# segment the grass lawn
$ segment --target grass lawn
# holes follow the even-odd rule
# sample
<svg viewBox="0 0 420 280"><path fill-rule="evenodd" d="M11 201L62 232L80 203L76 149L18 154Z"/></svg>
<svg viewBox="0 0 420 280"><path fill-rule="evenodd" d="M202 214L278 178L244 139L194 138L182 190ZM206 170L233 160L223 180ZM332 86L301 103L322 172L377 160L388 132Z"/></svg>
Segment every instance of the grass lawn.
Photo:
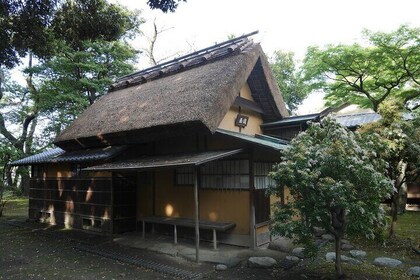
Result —
<svg viewBox="0 0 420 280"><path fill-rule="evenodd" d="M56 239L40 231L35 231L9 225L4 221L13 219L18 220L26 220L27 214L28 200L23 198L12 198L6 205L4 212L4 217L0 219L0 279L172 279L170 277L151 271L105 258L92 255L74 249L73 243L69 243L65 237L67 233L61 234ZM408 212L398 217L397 238L391 240L387 239L381 244L364 240L349 240L356 248L367 251L368 255L367 260L360 265L343 264L345 272L349 279L416 279L407 275L408 268L415 266L420 266L420 256L409 248L413 246L420 249L420 212ZM329 243L314 261L304 260L292 269L285 271L278 267L271 269L249 269L245 260L240 266L219 272L213 271L211 266L202 264L198 269L206 270L203 279L236 279L240 280L251 279L334 279L334 264L325 262L324 257L326 252L333 251L333 244ZM395 258L403 261L403 266L395 269L375 267L372 263L373 259L380 256ZM134 254L144 254L144 257L157 261L165 261L166 256L138 249ZM124 252L130 252L130 248L119 248ZM343 253L348 255L348 251Z"/></svg>
<svg viewBox="0 0 420 280"><path fill-rule="evenodd" d="M396 229L396 239L385 238L383 244L376 241L370 241L363 239L351 240L353 245L358 249L366 251L368 255L365 262L361 265L356 266L348 264L343 264L346 275L351 279L393 279L397 280L404 279L416 279L409 276L407 272L410 267L416 266L420 266L420 255L415 253L410 246L420 249L420 212L408 212L398 216L398 221ZM307 266L308 273L314 272L314 276L321 278L325 277L332 279L334 276L334 263L328 263L321 261L317 261ZM372 264L373 260L377 257L388 257L397 259L403 262L402 266L394 269L377 267ZM324 256L327 251L335 251L331 243L327 248L323 249ZM345 250L343 254L350 256Z"/></svg>
<svg viewBox="0 0 420 280"><path fill-rule="evenodd" d="M4 218L11 219L25 219L28 215L28 198L14 197L9 198L11 199L7 199L7 201L5 205L5 208L3 212Z"/></svg>
<svg viewBox="0 0 420 280"><path fill-rule="evenodd" d="M397 235L401 240L401 238L406 239L412 239L415 244L420 245L420 213L419 211L417 212L407 212L404 214L399 216L398 218L398 222L396 228Z"/></svg>

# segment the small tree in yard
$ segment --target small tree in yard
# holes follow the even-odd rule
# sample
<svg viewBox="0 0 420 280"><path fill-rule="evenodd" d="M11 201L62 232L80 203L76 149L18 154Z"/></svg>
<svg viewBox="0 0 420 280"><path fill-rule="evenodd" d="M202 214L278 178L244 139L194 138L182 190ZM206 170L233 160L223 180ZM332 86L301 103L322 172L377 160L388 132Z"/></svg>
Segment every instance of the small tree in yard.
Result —
<svg viewBox="0 0 420 280"><path fill-rule="evenodd" d="M314 227L320 227L333 235L335 239L335 249L336 255L335 268L337 279L344 276L341 263L341 241L344 235L363 235L367 238L372 239L381 234L381 230L385 225L385 213L379 203L392 192L392 183L385 175L387 165L385 161L378 157L375 149L379 149L376 135L368 135L363 138L360 134L351 132L328 117L317 123L310 124L308 130L299 134L291 143L290 147L285 151L281 162L275 166L274 171L270 174L275 180L278 186L269 188L269 192L279 197L283 196L280 186L287 186L290 190L291 199L286 205L275 205L273 231L285 237L294 238L295 242L305 245L305 255L314 256L318 249L314 242Z"/></svg>
<svg viewBox="0 0 420 280"><path fill-rule="evenodd" d="M395 228L398 217L398 213L405 210L407 196L405 185L408 181L417 179L420 175L420 117L416 112L412 112L413 119L409 120L404 120L401 113L401 105L393 99L382 103L379 107L379 112L382 118L377 122L366 125L359 129L360 133L365 134L375 133L380 135L380 141L385 148L377 154L388 163L387 172L387 176L392 180L394 187L390 195L391 199L391 222L389 232L390 237L395 237Z"/></svg>

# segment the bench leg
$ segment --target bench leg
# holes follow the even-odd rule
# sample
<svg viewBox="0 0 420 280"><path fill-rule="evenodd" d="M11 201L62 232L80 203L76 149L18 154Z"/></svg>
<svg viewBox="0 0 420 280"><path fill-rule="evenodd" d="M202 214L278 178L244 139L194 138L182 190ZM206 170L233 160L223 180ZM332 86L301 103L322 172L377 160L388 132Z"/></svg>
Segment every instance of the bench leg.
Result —
<svg viewBox="0 0 420 280"><path fill-rule="evenodd" d="M177 244L177 227L178 226L174 225L174 244Z"/></svg>
<svg viewBox="0 0 420 280"><path fill-rule="evenodd" d="M217 230L213 229L213 249L216 250L217 250L217 238L216 231Z"/></svg>
<svg viewBox="0 0 420 280"><path fill-rule="evenodd" d="M156 224L152 223L152 227L151 232L153 235L155 232L155 225Z"/></svg>
<svg viewBox="0 0 420 280"><path fill-rule="evenodd" d="M142 238L145 239L145 221L142 221Z"/></svg>

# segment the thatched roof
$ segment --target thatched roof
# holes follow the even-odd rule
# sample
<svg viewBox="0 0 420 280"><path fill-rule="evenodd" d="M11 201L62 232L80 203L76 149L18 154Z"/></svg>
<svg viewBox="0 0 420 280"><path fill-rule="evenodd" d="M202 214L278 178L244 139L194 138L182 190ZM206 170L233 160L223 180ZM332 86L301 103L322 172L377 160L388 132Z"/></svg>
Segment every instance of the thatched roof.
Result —
<svg viewBox="0 0 420 280"><path fill-rule="evenodd" d="M125 144L139 142L146 142L157 138L192 132L215 132L219 124L233 103L242 86L247 82L250 86L254 99L264 111L263 117L265 121L274 121L287 116L287 111L266 58L260 46L243 36L235 40L231 40L213 47L202 50L185 57L181 60L155 67L151 70L138 72L122 78L115 83L111 91L100 99L79 116L77 120L60 134L55 141L56 145L65 149L73 149L84 147Z"/></svg>

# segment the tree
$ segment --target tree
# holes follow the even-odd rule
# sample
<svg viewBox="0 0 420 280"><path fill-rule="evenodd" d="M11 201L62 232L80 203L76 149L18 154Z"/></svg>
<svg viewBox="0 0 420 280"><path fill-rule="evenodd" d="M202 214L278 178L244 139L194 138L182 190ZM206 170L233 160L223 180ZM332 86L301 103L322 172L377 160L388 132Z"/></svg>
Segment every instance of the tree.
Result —
<svg viewBox="0 0 420 280"><path fill-rule="evenodd" d="M274 232L293 239L298 243L304 244L306 254L312 255L316 253L318 247L313 243L314 227L321 227L334 236L336 257L335 266L336 276L340 278L344 275L341 264L341 240L344 234L353 235L363 235L367 238L374 238L379 235L385 224L385 216L380 204L383 198L388 197L393 187L390 180L385 175L386 162L376 155L377 136L373 135L363 138L360 134L351 132L337 123L328 116L319 123L311 123L307 131L301 133L292 141L290 146L284 153L281 161L270 175L274 178L278 185L283 185L289 187L291 198L287 204L275 206L274 222L272 228ZM282 195L281 188L272 186L268 191L278 197Z"/></svg>
<svg viewBox="0 0 420 280"><path fill-rule="evenodd" d="M166 28L164 27L158 27L156 21L156 17L153 21L153 26L152 32L149 36L144 33L142 34L144 38L148 41L148 47L143 49L142 50L147 58L148 58L150 66L154 66L158 65L161 61L166 60L171 57L179 54L178 52L174 54L171 54L165 57L157 59L155 53L156 48L156 44L158 37L162 35L162 33L163 33L172 29L173 27Z"/></svg>
<svg viewBox="0 0 420 280"><path fill-rule="evenodd" d="M385 148L377 154L388 163L387 171L387 175L393 183L394 187L390 194L391 200L391 223L389 233L390 237L395 237L395 228L397 221L399 212L405 210L406 198L406 190L405 185L408 180L415 180L420 174L420 127L418 126L420 123L418 115L411 121L404 120L401 111L401 107L394 100L389 100L380 104L379 111L382 117L378 122L366 125L360 129L360 133L369 134L375 133L380 136L379 140Z"/></svg>
<svg viewBox="0 0 420 280"><path fill-rule="evenodd" d="M363 31L373 44L383 51L383 53L390 57L397 67L402 68L406 73L409 78L409 88L400 97L404 104L407 104L409 109L413 110L420 107L420 63L419 65L420 57L420 28L410 28L403 24L398 30L389 33L379 32L372 32L368 30Z"/></svg>
<svg viewBox="0 0 420 280"><path fill-rule="evenodd" d="M27 54L28 66L25 71L26 81L26 86L21 86L14 84L8 79L0 78L0 140L14 148L12 160L18 157L28 156L33 153L34 133L38 125L39 117L49 121L47 128L54 133L42 135L51 137L43 141L48 142L62 127L64 121L71 119L84 108L93 102L99 96L105 92L111 80L120 75L133 71L132 65L136 53L123 39L137 32L138 15L114 4L109 4L104 0L68 0L55 6L48 18L42 25L42 32L35 34L49 34L45 41L35 39L32 43L27 40L26 48L20 48L14 32L21 30L27 32L33 28L25 18L27 14L16 12L8 18L14 25L15 17L23 17L20 21L22 25L13 31L10 43L12 54L16 56ZM25 8L20 9L31 11L30 3L39 3L34 0L28 0L17 3ZM33 17L44 19L44 9L32 9ZM10 66L16 65L19 61L10 59L6 57L4 61L14 61ZM27 174L23 167L19 167L18 171L22 170L22 175ZM48 55L43 55L45 47L49 51ZM40 7L47 2L39 1ZM33 66L33 61L41 63ZM14 179L13 184L18 181Z"/></svg>
<svg viewBox="0 0 420 280"><path fill-rule="evenodd" d="M52 42L53 35L48 28L60 1L54 0L2 0L0 3L0 67L12 68L20 63L20 58L31 52L35 54L39 57L46 57L50 56L54 49Z"/></svg>
<svg viewBox="0 0 420 280"><path fill-rule="evenodd" d="M301 73L297 68L296 63L294 59L294 54L291 52L276 51L271 59L271 67L276 81L281 91L284 100L287 105L289 110L292 111L296 109L299 104L305 99L309 92L306 87L304 83L302 78Z"/></svg>
<svg viewBox="0 0 420 280"><path fill-rule="evenodd" d="M178 6L179 2L186 2L186 0L148 0L147 3L151 9L159 9L165 13L169 12L167 11L174 12Z"/></svg>
<svg viewBox="0 0 420 280"><path fill-rule="evenodd" d="M1 161L2 166L6 164L8 160L12 160L30 154L37 120L38 110L36 106L38 104L30 101L32 100L37 101L37 92L25 87L19 85L10 80L9 74L5 71L0 71L0 148L3 154ZM14 181L11 175L10 169L4 170L7 184L11 186L16 186L17 178L26 172L21 166L16 171L17 176Z"/></svg>
<svg viewBox="0 0 420 280"><path fill-rule="evenodd" d="M137 53L132 47L125 43L118 41L109 41L98 40L94 41L82 41L82 50L78 51L73 49L69 46L64 45L59 53L54 58L35 69L39 77L44 81L40 89L41 93L40 97L44 111L50 116L50 125L46 127L46 134L52 133L52 136L56 135L99 97L105 94L108 90L109 86L116 78L133 72L136 59Z"/></svg>
<svg viewBox="0 0 420 280"><path fill-rule="evenodd" d="M55 38L64 42L74 50L81 51L85 48L84 43L85 41L97 39L108 42L119 40L139 34L139 26L143 21L139 19L137 11L130 11L120 5L108 3L106 0L67 0L56 13L51 25Z"/></svg>
<svg viewBox="0 0 420 280"><path fill-rule="evenodd" d="M310 85L312 89L323 89L326 93L327 105L339 105L343 103L355 104L378 111L379 105L388 98L397 98L406 102L418 98L420 94L418 83L420 68L418 63L420 52L419 28L410 28L402 25L397 31L389 33L376 33L364 30L364 34L369 44L367 47L358 44L348 45L329 45L325 48L309 47L303 65L305 79Z"/></svg>

